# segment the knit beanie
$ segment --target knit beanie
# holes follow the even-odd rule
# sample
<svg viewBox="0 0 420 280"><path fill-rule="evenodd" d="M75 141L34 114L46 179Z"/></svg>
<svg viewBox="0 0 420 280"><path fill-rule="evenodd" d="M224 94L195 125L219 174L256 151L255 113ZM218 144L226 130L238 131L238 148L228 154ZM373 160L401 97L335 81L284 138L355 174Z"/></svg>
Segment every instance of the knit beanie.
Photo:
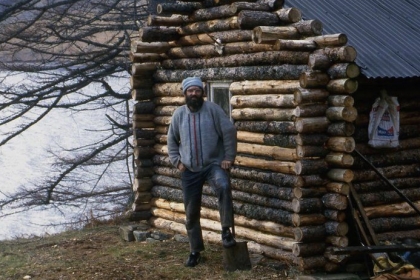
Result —
<svg viewBox="0 0 420 280"><path fill-rule="evenodd" d="M182 86L183 94L185 95L187 89L192 86L196 86L201 88L202 90L203 88L203 83L201 79L202 78L196 77L187 77L189 78L185 78L182 82Z"/></svg>

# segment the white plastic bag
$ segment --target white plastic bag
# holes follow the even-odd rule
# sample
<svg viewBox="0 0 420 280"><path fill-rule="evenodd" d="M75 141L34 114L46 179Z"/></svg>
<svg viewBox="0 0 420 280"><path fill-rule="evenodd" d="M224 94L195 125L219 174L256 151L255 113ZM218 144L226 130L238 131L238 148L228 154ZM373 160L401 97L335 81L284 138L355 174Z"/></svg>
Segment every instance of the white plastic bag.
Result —
<svg viewBox="0 0 420 280"><path fill-rule="evenodd" d="M369 127L368 125L369 143L368 141L369 146L376 148L395 148L399 146L399 105L397 97L389 97L384 90L381 94L381 97L376 99L372 107L370 114Z"/></svg>

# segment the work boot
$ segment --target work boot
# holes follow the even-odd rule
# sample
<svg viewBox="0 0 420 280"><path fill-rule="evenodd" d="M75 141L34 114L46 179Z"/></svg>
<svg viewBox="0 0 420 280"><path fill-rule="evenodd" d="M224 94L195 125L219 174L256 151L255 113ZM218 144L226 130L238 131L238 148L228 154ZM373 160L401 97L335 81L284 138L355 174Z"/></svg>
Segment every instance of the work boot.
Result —
<svg viewBox="0 0 420 280"><path fill-rule="evenodd" d="M201 260L200 253L198 252L192 252L194 253L190 253L189 257L186 262L185 265L187 267L194 267L199 264L200 260Z"/></svg>
<svg viewBox="0 0 420 280"><path fill-rule="evenodd" d="M222 239L223 247L228 248L232 247L236 245L236 242L232 234L229 229L222 231Z"/></svg>

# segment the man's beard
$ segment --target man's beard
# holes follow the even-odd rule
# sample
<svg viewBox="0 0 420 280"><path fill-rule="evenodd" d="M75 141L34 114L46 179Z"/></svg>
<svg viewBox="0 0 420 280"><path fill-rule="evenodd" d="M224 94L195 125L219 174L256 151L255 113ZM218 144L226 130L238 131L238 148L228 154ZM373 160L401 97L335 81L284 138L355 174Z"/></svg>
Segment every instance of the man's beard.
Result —
<svg viewBox="0 0 420 280"><path fill-rule="evenodd" d="M201 96L195 97L190 97L186 96L186 103L188 107L194 111L196 111L200 109L203 104L204 100L205 99Z"/></svg>

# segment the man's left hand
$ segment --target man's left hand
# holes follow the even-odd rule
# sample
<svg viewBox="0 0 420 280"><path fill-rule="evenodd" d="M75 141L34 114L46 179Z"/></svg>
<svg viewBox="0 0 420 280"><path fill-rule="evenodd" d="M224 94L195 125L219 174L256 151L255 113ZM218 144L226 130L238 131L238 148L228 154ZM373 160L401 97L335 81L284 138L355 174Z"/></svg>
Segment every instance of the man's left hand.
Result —
<svg viewBox="0 0 420 280"><path fill-rule="evenodd" d="M232 162L227 160L223 160L221 163L222 170L223 169L228 170L232 167L233 163Z"/></svg>

